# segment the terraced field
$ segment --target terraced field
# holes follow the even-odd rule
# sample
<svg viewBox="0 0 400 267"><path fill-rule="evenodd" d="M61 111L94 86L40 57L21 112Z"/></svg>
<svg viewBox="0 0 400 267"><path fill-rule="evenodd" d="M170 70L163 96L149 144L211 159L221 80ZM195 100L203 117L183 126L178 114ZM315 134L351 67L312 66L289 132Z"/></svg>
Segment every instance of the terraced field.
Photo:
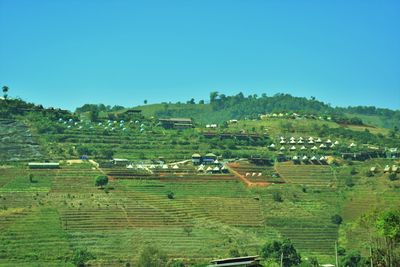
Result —
<svg viewBox="0 0 400 267"><path fill-rule="evenodd" d="M290 162L285 162L283 163L277 163L276 169L283 179L289 183L294 184L302 185L306 185L310 187L319 188L324 188L335 187L337 183L337 180L331 167L327 165L316 165L312 164L306 165L295 165Z"/></svg>

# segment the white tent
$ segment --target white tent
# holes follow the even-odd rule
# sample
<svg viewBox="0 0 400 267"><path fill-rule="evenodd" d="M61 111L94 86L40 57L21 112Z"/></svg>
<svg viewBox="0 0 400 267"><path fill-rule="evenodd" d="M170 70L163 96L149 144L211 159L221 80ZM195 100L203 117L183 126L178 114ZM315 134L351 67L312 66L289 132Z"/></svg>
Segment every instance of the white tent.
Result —
<svg viewBox="0 0 400 267"><path fill-rule="evenodd" d="M281 151L285 150L285 147L283 145L280 149Z"/></svg>
<svg viewBox="0 0 400 267"><path fill-rule="evenodd" d="M317 159L314 155L312 158L311 156L311 161L313 161L317 160Z"/></svg>
<svg viewBox="0 0 400 267"><path fill-rule="evenodd" d="M312 150L316 150L319 149L315 146L314 146L310 149Z"/></svg>
<svg viewBox="0 0 400 267"><path fill-rule="evenodd" d="M168 169L169 168L168 165L164 164L162 167L162 169Z"/></svg>
<svg viewBox="0 0 400 267"><path fill-rule="evenodd" d="M326 145L324 144L322 144L318 147L321 148L326 148Z"/></svg>
<svg viewBox="0 0 400 267"><path fill-rule="evenodd" d="M291 140L290 143L291 144L296 144L296 141L295 140Z"/></svg>
<svg viewBox="0 0 400 267"><path fill-rule="evenodd" d="M339 141L335 141L334 144L337 145L339 144Z"/></svg>
<svg viewBox="0 0 400 267"><path fill-rule="evenodd" d="M289 148L291 149L289 150L293 150L292 151L297 149L295 148L297 147L293 146Z"/></svg>
<svg viewBox="0 0 400 267"><path fill-rule="evenodd" d="M349 148L354 147L357 145L353 143L352 142L349 146Z"/></svg>
<svg viewBox="0 0 400 267"><path fill-rule="evenodd" d="M300 140L296 143L301 144L305 143L301 140Z"/></svg>
<svg viewBox="0 0 400 267"><path fill-rule="evenodd" d="M299 149L304 150L306 150L306 148L307 147L303 146Z"/></svg>
<svg viewBox="0 0 400 267"><path fill-rule="evenodd" d="M285 140L281 140L280 143L281 144L285 144L287 142Z"/></svg>
<svg viewBox="0 0 400 267"><path fill-rule="evenodd" d="M197 170L197 171L202 172L204 171L204 165L200 165Z"/></svg>
<svg viewBox="0 0 400 267"><path fill-rule="evenodd" d="M332 142L329 138L326 142L327 144L331 144Z"/></svg>
<svg viewBox="0 0 400 267"><path fill-rule="evenodd" d="M272 144L268 146L271 148L275 148L275 144Z"/></svg>
<svg viewBox="0 0 400 267"><path fill-rule="evenodd" d="M313 140L309 140L308 143L309 144L314 144L314 141Z"/></svg>
<svg viewBox="0 0 400 267"><path fill-rule="evenodd" d="M179 166L177 165L173 165L172 169L179 169Z"/></svg>
<svg viewBox="0 0 400 267"><path fill-rule="evenodd" d="M308 160L308 157L307 156L303 156L302 159L303 161Z"/></svg>
<svg viewBox="0 0 400 267"><path fill-rule="evenodd" d="M299 159L298 156L294 156L293 159L294 160L298 160Z"/></svg>
<svg viewBox="0 0 400 267"><path fill-rule="evenodd" d="M314 142L319 143L321 143L323 141L319 138Z"/></svg>

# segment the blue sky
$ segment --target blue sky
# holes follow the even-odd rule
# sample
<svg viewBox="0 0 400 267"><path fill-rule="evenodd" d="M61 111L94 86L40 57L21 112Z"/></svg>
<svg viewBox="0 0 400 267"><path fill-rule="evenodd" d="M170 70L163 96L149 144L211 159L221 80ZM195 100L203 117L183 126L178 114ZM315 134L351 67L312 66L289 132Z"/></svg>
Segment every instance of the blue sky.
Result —
<svg viewBox="0 0 400 267"><path fill-rule="evenodd" d="M308 97L313 96L334 106L367 105L400 109L400 7L400 1L348 0L344 1L280 0L231 0L163 1L93 0L0 0L0 85L9 85L11 96L17 96L32 102L71 109L86 103L100 103L129 106L141 104L145 98L150 103L165 101L185 101L193 97L197 100L209 98L209 91L218 91L229 95L238 93L271 95L279 92Z"/></svg>

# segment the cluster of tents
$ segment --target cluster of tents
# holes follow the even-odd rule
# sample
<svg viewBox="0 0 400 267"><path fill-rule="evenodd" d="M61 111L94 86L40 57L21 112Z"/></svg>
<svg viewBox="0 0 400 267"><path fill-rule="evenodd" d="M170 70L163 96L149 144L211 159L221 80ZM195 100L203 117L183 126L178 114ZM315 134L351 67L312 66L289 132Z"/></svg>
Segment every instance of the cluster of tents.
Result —
<svg viewBox="0 0 400 267"><path fill-rule="evenodd" d="M202 164L198 166L197 171L199 172L206 173L210 173L214 174L219 173L228 173L229 171L225 166L221 166L217 165L213 166L207 166Z"/></svg>

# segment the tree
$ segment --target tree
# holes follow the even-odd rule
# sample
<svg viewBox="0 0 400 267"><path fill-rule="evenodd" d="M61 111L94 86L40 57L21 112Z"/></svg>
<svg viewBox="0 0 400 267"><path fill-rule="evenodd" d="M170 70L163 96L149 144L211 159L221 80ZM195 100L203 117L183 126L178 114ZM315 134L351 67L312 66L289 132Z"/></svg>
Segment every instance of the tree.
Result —
<svg viewBox="0 0 400 267"><path fill-rule="evenodd" d="M93 110L89 112L89 119L93 122L97 122L99 117L99 111L97 110Z"/></svg>
<svg viewBox="0 0 400 267"><path fill-rule="evenodd" d="M108 177L104 175L100 175L96 177L95 182L95 186L100 186L102 190L104 188L102 187L108 184Z"/></svg>
<svg viewBox="0 0 400 267"><path fill-rule="evenodd" d="M34 182L33 177L34 179L34 176L31 172L28 177L31 184L32 183Z"/></svg>
<svg viewBox="0 0 400 267"><path fill-rule="evenodd" d="M394 181L398 179L397 175L395 174L397 173L392 172L394 173L390 173L388 177L388 178L390 181Z"/></svg>
<svg viewBox="0 0 400 267"><path fill-rule="evenodd" d="M273 200L276 202L283 202L283 199L281 193L277 192L273 192Z"/></svg>
<svg viewBox="0 0 400 267"><path fill-rule="evenodd" d="M104 149L106 150L102 150L101 153L104 158L108 159L112 159L114 154L114 151L109 149Z"/></svg>
<svg viewBox="0 0 400 267"><path fill-rule="evenodd" d="M355 185L352 178L351 177L347 177L345 181L346 186L351 187L353 187Z"/></svg>
<svg viewBox="0 0 400 267"><path fill-rule="evenodd" d="M339 225L341 224L343 220L341 216L337 214L333 215L331 218L331 222L335 224Z"/></svg>
<svg viewBox="0 0 400 267"><path fill-rule="evenodd" d="M190 236L193 230L193 227L189 225L187 225L183 227L184 232L188 235L186 236Z"/></svg>
<svg viewBox="0 0 400 267"><path fill-rule="evenodd" d="M94 259L96 257L85 248L82 249L78 249L77 252L76 250L73 256L72 261L77 267L82 267L86 266L87 261Z"/></svg>
<svg viewBox="0 0 400 267"><path fill-rule="evenodd" d="M147 100L144 100L144 101L145 106L148 102Z"/></svg>
<svg viewBox="0 0 400 267"><path fill-rule="evenodd" d="M2 87L3 95L4 99L7 99L8 95L9 87L8 86L4 86Z"/></svg>
<svg viewBox="0 0 400 267"><path fill-rule="evenodd" d="M298 253L289 239L285 239L283 242L279 241L274 241L270 243L265 244L261 250L261 254L264 259L272 259L279 264L282 260L283 267L289 267L295 265L301 264L301 255Z"/></svg>
<svg viewBox="0 0 400 267"><path fill-rule="evenodd" d="M379 235L383 236L385 243L385 262L388 267L394 266L399 266L400 262L400 259L398 255L395 255L396 247L399 247L400 243L400 210L390 210L386 211L379 215L376 221L376 227Z"/></svg>
<svg viewBox="0 0 400 267"><path fill-rule="evenodd" d="M164 252L160 251L158 248L154 247L145 247L139 256L139 266L144 267L152 267L156 266L159 267L163 267L167 266L167 257Z"/></svg>
<svg viewBox="0 0 400 267"><path fill-rule="evenodd" d="M218 96L218 92L214 91L212 92L210 92L210 103L214 103L216 99Z"/></svg>
<svg viewBox="0 0 400 267"><path fill-rule="evenodd" d="M353 267L364 266L366 265L361 265L362 258L359 252L357 251L351 251L351 252L345 255L341 260L341 266L348 267Z"/></svg>
<svg viewBox="0 0 400 267"><path fill-rule="evenodd" d="M174 193L170 191L170 192L167 193L168 200L169 199L174 199L175 197Z"/></svg>

